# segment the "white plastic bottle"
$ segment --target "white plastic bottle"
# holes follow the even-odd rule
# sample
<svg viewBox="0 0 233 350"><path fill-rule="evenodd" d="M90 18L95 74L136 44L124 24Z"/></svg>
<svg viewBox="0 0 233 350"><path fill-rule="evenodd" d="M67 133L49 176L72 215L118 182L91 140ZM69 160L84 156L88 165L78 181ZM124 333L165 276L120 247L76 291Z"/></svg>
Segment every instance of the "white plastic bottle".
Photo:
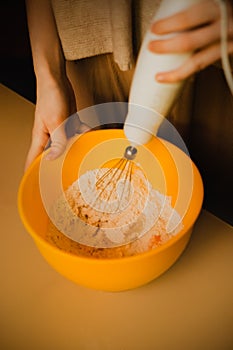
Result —
<svg viewBox="0 0 233 350"><path fill-rule="evenodd" d="M147 143L157 132L160 125L163 119L168 113L182 86L182 82L176 83L160 83L155 80L155 76L158 72L162 72L172 70L177 68L193 53L171 54L157 54L153 53L148 50L148 45L151 40L168 38L168 35L155 35L148 29L141 46L130 91L128 112L124 127L125 134L133 146ZM178 12L182 11L190 6L204 0L163 0L153 19L152 23L159 19L164 18Z"/></svg>

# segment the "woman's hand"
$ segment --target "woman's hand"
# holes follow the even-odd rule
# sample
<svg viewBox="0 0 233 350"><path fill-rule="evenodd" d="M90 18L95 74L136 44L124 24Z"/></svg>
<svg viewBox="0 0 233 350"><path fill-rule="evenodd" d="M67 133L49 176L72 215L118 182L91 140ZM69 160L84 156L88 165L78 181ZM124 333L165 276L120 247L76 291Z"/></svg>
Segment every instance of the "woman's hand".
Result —
<svg viewBox="0 0 233 350"><path fill-rule="evenodd" d="M57 30L52 8L50 0L26 0L27 15L34 67L37 85L37 97L34 122L31 145L27 157L25 165L25 169L29 166L32 161L43 151L51 135L51 148L47 156L50 159L55 159L64 151L66 143L66 137L64 128L59 127L64 120L72 114L76 112L76 105L74 92L66 74L66 64ZM88 127L80 122L77 116L75 128L77 132L87 131Z"/></svg>
<svg viewBox="0 0 233 350"><path fill-rule="evenodd" d="M62 153L66 144L66 139L65 132L60 128L55 131L58 126L70 115L76 111L76 106L73 91L68 80L63 78L63 82L45 81L37 85L37 100L35 112L34 126L32 132L32 139L30 148L26 160L25 169L29 166L32 161L43 151L51 135L51 148L47 158L54 159Z"/></svg>
<svg viewBox="0 0 233 350"><path fill-rule="evenodd" d="M156 79L160 82L176 82L184 79L190 76L194 73L204 68L220 59L221 55L220 28L220 10L218 4L213 0L206 0L190 7L186 10L166 18L158 21L153 24L151 29L154 34L160 35L181 32L171 38L162 40L156 40L149 43L149 48L152 52L162 54L188 52L193 51L193 54L182 66L175 70L167 72L161 72L156 75ZM228 52L233 54L233 6L230 0L228 6Z"/></svg>
<svg viewBox="0 0 233 350"><path fill-rule="evenodd" d="M63 152L66 146L67 138L65 133L64 124L61 126L65 119L76 112L76 105L74 93L69 80L64 76L60 82L54 81L47 81L37 84L37 99L31 145L26 159L25 170L39 154L42 153L46 146L50 137L51 137L51 144L50 149L46 157L51 160L52 160L60 156ZM76 119L76 123L74 132L84 132L88 130L88 126L80 121L77 115Z"/></svg>

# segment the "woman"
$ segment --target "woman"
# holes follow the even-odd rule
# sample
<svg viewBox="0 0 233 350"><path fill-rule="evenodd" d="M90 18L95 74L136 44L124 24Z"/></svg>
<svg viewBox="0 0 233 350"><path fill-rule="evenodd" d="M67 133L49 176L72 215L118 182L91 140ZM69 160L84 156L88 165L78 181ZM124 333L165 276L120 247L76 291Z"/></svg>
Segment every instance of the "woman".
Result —
<svg viewBox="0 0 233 350"><path fill-rule="evenodd" d="M144 34L161 1L152 0L116 1L101 0L95 1L72 0L68 2L63 0L27 0L27 14L34 66L37 83L37 98L31 146L28 153L25 169L43 150L51 134L52 142L48 158L55 159L64 150L65 138L59 131L53 132L66 118L77 110L99 103L113 101L127 101L130 85L139 48ZM219 62L220 56L220 10L216 0L204 0L168 18L152 23L151 30L157 34L166 34L178 32L176 36L162 41L158 40L150 43L149 48L154 53L162 53L195 51L190 59L177 70L170 72L162 72L154 78L161 82L173 82L185 79L202 70L194 79L189 80L180 98L177 102L169 117L187 142L197 163L202 167L212 158L205 175L209 178L209 171L216 170L214 166L216 154L219 150L222 154L220 167L226 167L232 154L230 150L232 145L233 131L231 124L233 110L232 97L229 93ZM233 54L233 9L232 2L228 1L228 53ZM87 125L80 122L77 128L81 132L88 129ZM210 145L212 150L207 151Z"/></svg>

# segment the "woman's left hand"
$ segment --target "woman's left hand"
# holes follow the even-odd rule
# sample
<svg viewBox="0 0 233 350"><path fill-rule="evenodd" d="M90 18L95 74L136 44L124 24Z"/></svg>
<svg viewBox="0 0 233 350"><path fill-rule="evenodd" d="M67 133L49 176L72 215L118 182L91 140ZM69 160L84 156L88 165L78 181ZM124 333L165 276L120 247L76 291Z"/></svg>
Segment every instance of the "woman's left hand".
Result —
<svg viewBox="0 0 233 350"><path fill-rule="evenodd" d="M188 52L193 51L193 55L188 58L186 62L177 69L166 72L161 72L156 75L156 80L166 83L175 82L182 80L188 77L220 59L221 55L221 44L220 25L221 19L219 6L215 0L205 0L179 13L153 23L151 30L155 34L159 35L177 33L177 34L170 38L162 40L155 40L150 42L149 48L152 52L162 54ZM233 53L233 6L231 0L228 3L228 54Z"/></svg>

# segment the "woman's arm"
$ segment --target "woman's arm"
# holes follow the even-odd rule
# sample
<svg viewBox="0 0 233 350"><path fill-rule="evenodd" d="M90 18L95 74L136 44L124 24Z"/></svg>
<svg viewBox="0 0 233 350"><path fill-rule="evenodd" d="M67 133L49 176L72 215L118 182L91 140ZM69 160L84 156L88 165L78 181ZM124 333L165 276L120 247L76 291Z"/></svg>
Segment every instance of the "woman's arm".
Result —
<svg viewBox="0 0 233 350"><path fill-rule="evenodd" d="M57 157L63 152L66 142L66 137L64 131L60 128L55 130L67 117L76 111L76 104L73 90L69 80L66 74L65 61L51 5L50 0L26 0L26 4L28 24L32 52L34 68L37 82L37 97L34 124L32 134L32 142L27 157L25 168L27 168L34 159L43 151L51 134L52 143L48 158L53 159Z"/></svg>
<svg viewBox="0 0 233 350"><path fill-rule="evenodd" d="M49 0L26 0L26 4L28 24L34 67L36 76L39 81L44 78L50 78L51 80L60 79L65 72L65 62L58 34L51 4Z"/></svg>

